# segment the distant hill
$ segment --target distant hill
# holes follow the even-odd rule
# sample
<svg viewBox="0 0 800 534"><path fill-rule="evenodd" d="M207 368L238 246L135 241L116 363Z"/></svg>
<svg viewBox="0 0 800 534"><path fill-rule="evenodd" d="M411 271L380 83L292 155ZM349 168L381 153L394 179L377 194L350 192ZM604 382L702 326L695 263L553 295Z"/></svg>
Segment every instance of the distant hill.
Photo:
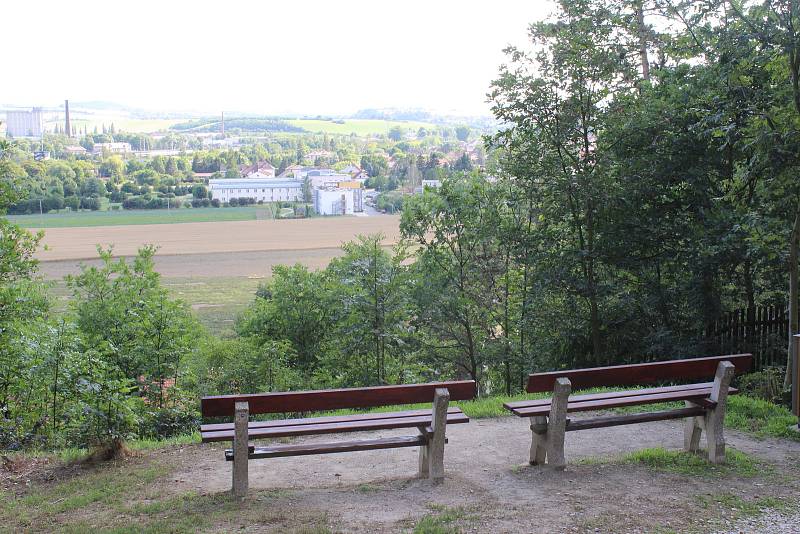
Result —
<svg viewBox="0 0 800 534"><path fill-rule="evenodd" d="M225 130L238 130L250 132L284 132L301 133L307 131L302 128L290 124L284 120L272 118L225 118ZM216 132L220 131L221 127L219 118L216 117L212 118L202 118L179 123L171 126L172 130L187 132Z"/></svg>

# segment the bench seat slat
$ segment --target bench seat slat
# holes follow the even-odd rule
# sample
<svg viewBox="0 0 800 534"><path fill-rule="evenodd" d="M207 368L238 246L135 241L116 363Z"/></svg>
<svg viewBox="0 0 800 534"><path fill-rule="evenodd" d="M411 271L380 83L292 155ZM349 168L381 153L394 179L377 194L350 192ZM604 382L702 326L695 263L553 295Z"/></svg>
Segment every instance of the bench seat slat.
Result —
<svg viewBox="0 0 800 534"><path fill-rule="evenodd" d="M675 391L679 391L711 388L714 382L707 382L674 386L670 386L632 390L615 391L581 395L575 395L570 397L570 402L575 402L636 396L663 393ZM538 406L549 406L551 402L550 398L534 399L508 402L503 404L505 408L511 410L522 408L528 408Z"/></svg>
<svg viewBox="0 0 800 534"><path fill-rule="evenodd" d="M380 412L342 416L325 416L305 418L298 418L250 422L248 426L249 429L304 425L327 423L344 423L353 421L387 419L424 416L432 414L430 409L423 409L421 410L415 410L392 412ZM217 423L215 424L205 424L201 425L201 432L208 432L229 430L233 431L234 423ZM459 414L463 413L459 407L450 407L447 414Z"/></svg>
<svg viewBox="0 0 800 534"><path fill-rule="evenodd" d="M272 438L336 433L405 428L424 427L432 425L432 414L427 412L427 415L421 416L352 421L348 422L322 423L303 425L282 426L273 428L267 427L255 428L248 432L250 439ZM231 429L222 431L202 432L201 436L202 442L232 441L234 433ZM447 425L453 424L468 423L470 419L462 413L447 414Z"/></svg>
<svg viewBox="0 0 800 534"><path fill-rule="evenodd" d="M567 407L567 412L574 412L600 410L618 407L652 404L663 402L671 402L683 400L694 400L707 398L711 393L711 388L683 391L677 391L645 395L574 402L570 400ZM549 414L550 405L513 409L514 414L522 417L545 416ZM734 394L738 392L735 388L730 388L728 394Z"/></svg>
<svg viewBox="0 0 800 534"><path fill-rule="evenodd" d="M425 437L421 436L404 436L385 438L335 442L282 445L278 445L266 447L255 447L252 452L247 456L251 459L297 456L338 453L357 451L409 447L416 447L425 445L427 441ZM232 461L234 457L233 450L225 450L225 457L226 461Z"/></svg>

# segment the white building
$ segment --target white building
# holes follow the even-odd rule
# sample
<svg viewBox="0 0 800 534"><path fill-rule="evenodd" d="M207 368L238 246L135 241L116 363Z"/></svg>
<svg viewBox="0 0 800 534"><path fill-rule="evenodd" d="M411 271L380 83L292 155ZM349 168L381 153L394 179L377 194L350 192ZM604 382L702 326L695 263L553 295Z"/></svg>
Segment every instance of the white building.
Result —
<svg viewBox="0 0 800 534"><path fill-rule="evenodd" d="M31 111L15 110L8 110L6 113L6 136L15 138L26 137L41 137L43 132L43 126L41 108L34 107Z"/></svg>
<svg viewBox="0 0 800 534"><path fill-rule="evenodd" d="M130 143L124 142L110 142L108 143L95 143L92 150L94 154L101 154L105 152L113 154L127 154L133 152Z"/></svg>
<svg viewBox="0 0 800 534"><path fill-rule="evenodd" d="M256 202L261 201L265 202L284 201L295 202L303 199L302 182L288 180L243 178L244 179L210 179L209 184L213 199L217 199L221 202L228 202L233 198L253 198Z"/></svg>
<svg viewBox="0 0 800 534"><path fill-rule="evenodd" d="M353 215L355 206L355 191L358 191L360 196L360 190L337 188L314 189L314 208L317 213L321 215Z"/></svg>

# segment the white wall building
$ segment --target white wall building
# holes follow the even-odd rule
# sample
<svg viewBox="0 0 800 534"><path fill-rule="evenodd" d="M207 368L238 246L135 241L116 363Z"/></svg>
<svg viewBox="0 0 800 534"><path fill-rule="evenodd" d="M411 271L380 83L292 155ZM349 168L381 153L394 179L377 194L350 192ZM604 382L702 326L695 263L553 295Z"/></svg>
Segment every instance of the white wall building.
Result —
<svg viewBox="0 0 800 534"><path fill-rule="evenodd" d="M261 201L265 202L286 201L292 202L301 201L303 196L302 189L302 182L286 180L245 178L246 179L210 179L209 184L213 199L217 199L221 202L229 202L231 198L253 198L256 202Z"/></svg>
<svg viewBox="0 0 800 534"><path fill-rule="evenodd" d="M43 132L43 126L41 108L32 108L31 111L15 110L8 110L6 113L6 136L15 138L26 137L41 137Z"/></svg>
<svg viewBox="0 0 800 534"><path fill-rule="evenodd" d="M356 190L350 189L334 188L314 189L314 208L317 213L321 215L353 215L355 206L354 199Z"/></svg>
<svg viewBox="0 0 800 534"><path fill-rule="evenodd" d="M127 154L133 152L130 143L124 142L110 142L108 143L95 143L92 150L94 154L102 154L104 151L112 154Z"/></svg>

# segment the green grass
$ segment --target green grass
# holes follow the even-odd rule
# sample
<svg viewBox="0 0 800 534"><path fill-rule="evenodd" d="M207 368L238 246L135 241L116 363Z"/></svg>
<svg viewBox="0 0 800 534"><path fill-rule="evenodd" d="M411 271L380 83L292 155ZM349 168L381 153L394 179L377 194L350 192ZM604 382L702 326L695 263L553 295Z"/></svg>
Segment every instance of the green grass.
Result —
<svg viewBox="0 0 800 534"><path fill-rule="evenodd" d="M184 208L168 210L163 209L155 210L83 211L78 212L23 215L13 215L8 217L12 222L27 228L53 228L107 226L150 224L163 224L197 222L239 221L244 220L256 220L258 211L267 212L267 208L255 206L229 208Z"/></svg>
<svg viewBox="0 0 800 534"><path fill-rule="evenodd" d="M345 120L342 124L331 121L306 119L286 120L290 124L304 129L309 132L316 133L341 134L346 135L354 134L363 136L370 135L387 134L393 127L398 126L406 130L416 132L421 127L430 129L435 127L435 125L423 122L407 121L372 120Z"/></svg>
<svg viewBox="0 0 800 534"><path fill-rule="evenodd" d="M728 398L728 404L725 422L726 427L743 431L760 438L769 437L785 438L800 442L800 433L789 428L791 426L797 427L798 419L792 414L788 408L771 403L767 401L742 395L735 395Z"/></svg>
<svg viewBox="0 0 800 534"><path fill-rule="evenodd" d="M460 507L450 508L435 504L430 504L429 507L432 511L421 518L414 527L413 534L455 534L463 531L454 523L462 523L472 518Z"/></svg>
<svg viewBox="0 0 800 534"><path fill-rule="evenodd" d="M715 465L707 461L703 456L682 451L668 450L661 448L651 448L639 450L624 456L619 460L623 463L642 465L657 471L691 476L710 477L718 477L734 475L745 478L749 478L772 473L773 469L769 466L744 453L730 447L726 447L726 463Z"/></svg>

